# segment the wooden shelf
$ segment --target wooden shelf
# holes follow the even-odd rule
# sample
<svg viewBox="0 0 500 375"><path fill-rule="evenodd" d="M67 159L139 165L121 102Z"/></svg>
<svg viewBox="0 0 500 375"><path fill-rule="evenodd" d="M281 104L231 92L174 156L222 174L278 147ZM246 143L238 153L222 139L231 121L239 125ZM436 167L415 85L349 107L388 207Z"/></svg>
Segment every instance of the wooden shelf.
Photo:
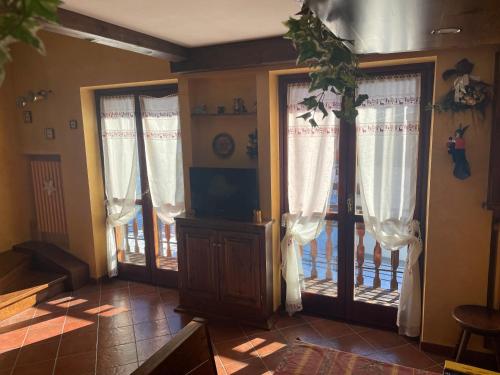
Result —
<svg viewBox="0 0 500 375"><path fill-rule="evenodd" d="M225 113L221 114L213 113L206 113L200 114L192 113L191 116L194 117L229 117L248 116L256 116L258 112L245 112L243 113Z"/></svg>

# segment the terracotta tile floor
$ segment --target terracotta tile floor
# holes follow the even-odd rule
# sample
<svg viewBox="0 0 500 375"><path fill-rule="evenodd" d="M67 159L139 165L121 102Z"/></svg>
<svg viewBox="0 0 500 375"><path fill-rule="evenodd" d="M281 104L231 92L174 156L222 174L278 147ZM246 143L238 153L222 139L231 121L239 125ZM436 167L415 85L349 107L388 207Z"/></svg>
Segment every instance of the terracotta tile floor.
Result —
<svg viewBox="0 0 500 375"><path fill-rule="evenodd" d="M0 323L0 375L9 374L71 374L129 374L193 318L173 311L179 300L177 291L143 284L115 280L101 285L89 285L71 294L63 294ZM266 331L226 321L209 322L210 332L214 343L219 374L272 374L286 348L297 336L303 340L365 355L383 361L392 362L412 367L441 371L442 359L436 356L430 356L420 351L415 343L408 341L394 333L301 315L293 317L281 316L273 330Z"/></svg>

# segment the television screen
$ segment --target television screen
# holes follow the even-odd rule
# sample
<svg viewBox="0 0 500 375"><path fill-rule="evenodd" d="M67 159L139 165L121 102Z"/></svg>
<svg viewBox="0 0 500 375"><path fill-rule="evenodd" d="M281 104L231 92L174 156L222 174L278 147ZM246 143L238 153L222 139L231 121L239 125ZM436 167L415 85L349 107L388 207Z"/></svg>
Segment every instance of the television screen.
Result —
<svg viewBox="0 0 500 375"><path fill-rule="evenodd" d="M252 221L253 210L258 208L258 196L257 173L256 169L214 168L206 168L192 167L190 171L191 206L197 217L212 217L243 221Z"/></svg>

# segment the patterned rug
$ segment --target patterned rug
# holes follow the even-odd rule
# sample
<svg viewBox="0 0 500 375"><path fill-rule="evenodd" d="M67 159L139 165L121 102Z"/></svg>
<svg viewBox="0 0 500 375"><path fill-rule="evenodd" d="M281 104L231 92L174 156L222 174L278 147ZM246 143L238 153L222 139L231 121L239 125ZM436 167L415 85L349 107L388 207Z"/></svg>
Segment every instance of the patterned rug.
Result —
<svg viewBox="0 0 500 375"><path fill-rule="evenodd" d="M436 373L411 368L377 361L352 353L348 353L325 347L297 341L286 353L274 373L276 375L352 375L436 375Z"/></svg>

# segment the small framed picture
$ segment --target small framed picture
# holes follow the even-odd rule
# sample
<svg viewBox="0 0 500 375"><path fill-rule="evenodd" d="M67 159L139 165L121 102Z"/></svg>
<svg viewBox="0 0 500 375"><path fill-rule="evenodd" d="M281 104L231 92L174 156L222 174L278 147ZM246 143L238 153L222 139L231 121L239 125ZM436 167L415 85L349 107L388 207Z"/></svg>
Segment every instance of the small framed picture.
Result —
<svg viewBox="0 0 500 375"><path fill-rule="evenodd" d="M77 120L73 119L71 120L69 120L69 128L73 130L77 129L78 125Z"/></svg>
<svg viewBox="0 0 500 375"><path fill-rule="evenodd" d="M32 123L32 112L30 111L23 111L23 117L24 123Z"/></svg>
<svg viewBox="0 0 500 375"><path fill-rule="evenodd" d="M55 138L55 132L54 128L46 128L44 129L45 139L50 140L54 140Z"/></svg>

